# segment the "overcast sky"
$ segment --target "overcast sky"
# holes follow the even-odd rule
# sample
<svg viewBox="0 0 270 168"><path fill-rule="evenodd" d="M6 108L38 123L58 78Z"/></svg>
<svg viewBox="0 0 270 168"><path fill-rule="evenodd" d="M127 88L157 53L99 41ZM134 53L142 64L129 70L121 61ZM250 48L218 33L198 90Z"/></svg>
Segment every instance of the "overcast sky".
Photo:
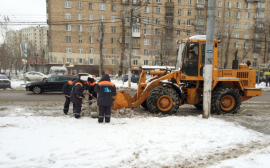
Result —
<svg viewBox="0 0 270 168"><path fill-rule="evenodd" d="M36 26L40 25L43 26L47 26L46 23L46 0L0 0L0 21L3 22L4 20L4 16L8 16L10 21L9 23L8 21L8 27L9 29L18 30L22 28L23 28L31 26ZM40 22L38 23L27 23L29 22ZM17 23L19 22L27 22L25 23Z"/></svg>

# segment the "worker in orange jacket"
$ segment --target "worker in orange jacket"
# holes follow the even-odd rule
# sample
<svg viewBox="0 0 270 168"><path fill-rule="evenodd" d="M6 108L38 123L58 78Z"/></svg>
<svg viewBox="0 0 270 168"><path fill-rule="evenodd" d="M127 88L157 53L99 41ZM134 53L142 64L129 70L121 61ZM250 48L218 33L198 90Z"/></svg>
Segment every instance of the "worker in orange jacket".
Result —
<svg viewBox="0 0 270 168"><path fill-rule="evenodd" d="M89 77L88 78L87 82L85 82L86 88L90 94L89 95L89 100L91 100L94 98L92 97L97 98L97 94L94 90L94 88L96 84L95 80L93 78ZM89 102L89 105L93 104L91 103L93 102Z"/></svg>
<svg viewBox="0 0 270 168"><path fill-rule="evenodd" d="M72 84L75 79L73 79L64 84L63 89L63 93L66 99L65 102L63 111L66 116L69 110L70 99L70 95L72 88ZM74 104L73 106L73 111L74 109Z"/></svg>

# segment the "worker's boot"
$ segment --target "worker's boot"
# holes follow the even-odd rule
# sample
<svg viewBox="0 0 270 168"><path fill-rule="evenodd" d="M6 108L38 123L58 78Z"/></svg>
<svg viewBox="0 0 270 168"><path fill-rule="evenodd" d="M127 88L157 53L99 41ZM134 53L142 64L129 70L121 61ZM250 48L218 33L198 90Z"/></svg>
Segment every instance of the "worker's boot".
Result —
<svg viewBox="0 0 270 168"><path fill-rule="evenodd" d="M80 114L78 113L74 113L74 117L77 119L80 118Z"/></svg>

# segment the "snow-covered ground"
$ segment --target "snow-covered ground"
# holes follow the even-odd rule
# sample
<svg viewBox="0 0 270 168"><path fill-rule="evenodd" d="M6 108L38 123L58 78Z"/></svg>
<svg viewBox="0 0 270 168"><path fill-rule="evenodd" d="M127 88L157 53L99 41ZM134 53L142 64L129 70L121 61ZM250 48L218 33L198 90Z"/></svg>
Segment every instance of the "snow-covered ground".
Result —
<svg viewBox="0 0 270 168"><path fill-rule="evenodd" d="M101 124L97 123L97 119L93 119L89 117L84 117L80 119L76 119L71 116L62 116L60 111L58 117L48 116L38 116L34 115L35 111L28 107L0 107L0 111L3 115L0 118L0 168L21 167L114 167L206 167L210 166L217 167L224 167L228 166L237 167L268 168L270 164L269 160L270 156L270 141L269 136L247 129L234 123L227 122L216 118L203 119L201 115L197 116L180 116L135 118L112 118L110 124ZM50 113L49 110L43 113Z"/></svg>

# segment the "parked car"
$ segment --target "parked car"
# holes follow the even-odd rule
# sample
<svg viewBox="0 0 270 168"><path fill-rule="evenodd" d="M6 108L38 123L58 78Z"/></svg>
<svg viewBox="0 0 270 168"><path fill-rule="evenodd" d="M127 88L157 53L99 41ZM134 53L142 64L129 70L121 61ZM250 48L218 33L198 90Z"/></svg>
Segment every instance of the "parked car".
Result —
<svg viewBox="0 0 270 168"><path fill-rule="evenodd" d="M33 91L34 94L39 94L43 92L58 91L62 91L64 84L68 81L73 79L73 77L64 75L60 76L52 76L39 82L28 83L26 86L26 90L29 91Z"/></svg>
<svg viewBox="0 0 270 168"><path fill-rule="evenodd" d="M0 75L0 88L6 89L7 88L11 88L11 83L7 76L5 75Z"/></svg>
<svg viewBox="0 0 270 168"><path fill-rule="evenodd" d="M87 81L88 77L94 78L95 80L96 76L94 75L93 75L86 73L80 73L75 76L80 77L81 80L86 81Z"/></svg>
<svg viewBox="0 0 270 168"><path fill-rule="evenodd" d="M26 80L29 81L42 81L44 79L48 78L48 76L40 72L30 71L32 72L28 72L24 75L26 75ZM22 80L24 79L23 72L21 75L20 73L19 79Z"/></svg>
<svg viewBox="0 0 270 168"><path fill-rule="evenodd" d="M140 78L140 75L132 74L131 75L131 82L134 83L138 83ZM128 81L128 75L127 73L124 77L124 82Z"/></svg>
<svg viewBox="0 0 270 168"><path fill-rule="evenodd" d="M68 71L66 67L62 66L52 66L49 71L48 77L52 76L53 75L67 75L68 73Z"/></svg>

